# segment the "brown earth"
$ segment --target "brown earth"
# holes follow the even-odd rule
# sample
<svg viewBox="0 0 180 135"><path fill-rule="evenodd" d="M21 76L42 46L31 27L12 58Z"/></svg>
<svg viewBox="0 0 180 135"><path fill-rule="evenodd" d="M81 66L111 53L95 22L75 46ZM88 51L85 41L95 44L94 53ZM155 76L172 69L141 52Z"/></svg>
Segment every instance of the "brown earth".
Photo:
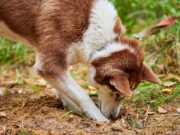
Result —
<svg viewBox="0 0 180 135"><path fill-rule="evenodd" d="M105 123L90 120L82 117L82 115L70 111L63 107L61 101L54 98L50 96L42 96L23 94L10 94L0 98L0 135L100 135L98 134L107 135L160 135L176 135L180 134L180 118L179 114L175 113L157 114L159 113L143 113L141 117L137 116L134 116L134 112L132 112L132 109L124 109L124 114L122 113L118 120ZM139 117L138 121L135 121L134 117Z"/></svg>

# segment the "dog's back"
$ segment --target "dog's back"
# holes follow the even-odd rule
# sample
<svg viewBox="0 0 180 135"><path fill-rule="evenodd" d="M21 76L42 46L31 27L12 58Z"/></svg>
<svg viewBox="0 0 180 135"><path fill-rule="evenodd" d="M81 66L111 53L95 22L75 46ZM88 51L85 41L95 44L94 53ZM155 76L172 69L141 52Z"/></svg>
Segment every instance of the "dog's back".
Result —
<svg viewBox="0 0 180 135"><path fill-rule="evenodd" d="M81 39L84 32L88 26L89 17L91 8L94 0L88 0L84 1L80 0L62 0L64 1L58 0L50 0L46 1L38 0L13 0L9 1L5 0L1 0L0 5L0 34L5 36L13 40L19 41L18 36L25 39L33 45L37 44L38 37L43 33L49 33L48 29L53 26L60 35L62 39L67 42L67 44L77 41ZM7 28L12 32L7 34Z"/></svg>
<svg viewBox="0 0 180 135"><path fill-rule="evenodd" d="M21 39L20 39L23 43L25 39L29 41L34 43L35 41L34 19L37 14L38 13L40 0L18 0L13 0L9 1L5 0L1 0L0 5L0 34L9 38L13 40L19 41L20 36L21 38ZM22 41L22 36L23 37L23 41ZM9 30L6 29L9 28ZM25 43L27 43L26 41Z"/></svg>

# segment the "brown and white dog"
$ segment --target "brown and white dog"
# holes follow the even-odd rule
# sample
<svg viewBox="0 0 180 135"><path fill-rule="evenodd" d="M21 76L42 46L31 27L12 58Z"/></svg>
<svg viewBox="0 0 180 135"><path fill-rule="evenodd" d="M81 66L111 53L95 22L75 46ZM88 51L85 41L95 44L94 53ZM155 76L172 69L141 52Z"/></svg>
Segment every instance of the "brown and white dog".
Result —
<svg viewBox="0 0 180 135"><path fill-rule="evenodd" d="M132 91L140 82L145 81L160 83L160 81L149 67L143 63L144 56L142 50L135 40L128 39L123 36L124 28L113 5L107 0L27 0L1 0L0 5L0 34L12 40L21 42L32 46L36 48L37 54L35 67L38 73L52 85L56 88L57 92L62 99L64 104L81 112L86 114L90 118L105 121L110 117L116 118L118 116L120 109L120 102L124 97L132 95ZM100 111L90 98L71 76L67 67L80 62L85 63L89 65L89 78L92 83L99 88Z"/></svg>

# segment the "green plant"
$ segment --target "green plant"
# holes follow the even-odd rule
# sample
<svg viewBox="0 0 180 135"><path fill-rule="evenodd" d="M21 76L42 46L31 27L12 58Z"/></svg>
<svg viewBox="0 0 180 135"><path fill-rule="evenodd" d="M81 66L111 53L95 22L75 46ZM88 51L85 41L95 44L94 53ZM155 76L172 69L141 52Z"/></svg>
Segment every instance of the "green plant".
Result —
<svg viewBox="0 0 180 135"><path fill-rule="evenodd" d="M24 63L29 64L31 64L34 57L34 53L33 49L32 49L22 46L22 44L10 41L2 37L0 37L0 66L4 65L2 66L5 68L6 68L11 65L13 65L13 67L15 67L19 65Z"/></svg>
<svg viewBox="0 0 180 135"><path fill-rule="evenodd" d="M127 32L131 34L132 33L141 31L142 29L150 25L151 25L160 20L167 17L168 16L180 16L180 12L178 12L178 4L177 0L164 0L158 1L150 0L146 1L142 0L111 0L115 5L119 15L123 22L127 28Z"/></svg>

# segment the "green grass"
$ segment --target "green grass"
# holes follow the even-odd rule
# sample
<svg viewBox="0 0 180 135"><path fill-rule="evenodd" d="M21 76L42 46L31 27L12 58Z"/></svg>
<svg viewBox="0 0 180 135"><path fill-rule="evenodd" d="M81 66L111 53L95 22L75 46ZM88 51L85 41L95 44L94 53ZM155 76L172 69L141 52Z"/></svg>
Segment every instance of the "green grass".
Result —
<svg viewBox="0 0 180 135"><path fill-rule="evenodd" d="M157 110L158 106L159 106L165 103L168 103L175 99L180 98L180 84L178 81L173 87L169 88L172 92L170 93L166 93L165 90L166 90L164 86L163 85L159 85L150 83L144 83L140 84L136 90L135 91L135 96L133 100L131 101L133 102L137 105L135 106L141 107L149 105L154 109Z"/></svg>
<svg viewBox="0 0 180 135"><path fill-rule="evenodd" d="M18 133L15 134L20 135L36 135L34 132L26 129L22 129L16 132Z"/></svg>
<svg viewBox="0 0 180 135"><path fill-rule="evenodd" d="M132 34L132 33L141 31L142 29L143 28L153 24L154 23L160 20L169 16L180 16L180 12L178 12L179 4L180 6L180 1L178 0L162 0L158 1L150 0L145 1L143 0L111 0L115 5L119 15L127 28L128 32L128 33Z"/></svg>
<svg viewBox="0 0 180 135"><path fill-rule="evenodd" d="M33 58L34 60L34 52L32 48L28 48L23 46L22 44L10 41L2 37L0 37L0 67L1 65L0 71L4 71L2 70L12 67L10 68L14 68L22 64L29 64L31 65L32 63Z"/></svg>

